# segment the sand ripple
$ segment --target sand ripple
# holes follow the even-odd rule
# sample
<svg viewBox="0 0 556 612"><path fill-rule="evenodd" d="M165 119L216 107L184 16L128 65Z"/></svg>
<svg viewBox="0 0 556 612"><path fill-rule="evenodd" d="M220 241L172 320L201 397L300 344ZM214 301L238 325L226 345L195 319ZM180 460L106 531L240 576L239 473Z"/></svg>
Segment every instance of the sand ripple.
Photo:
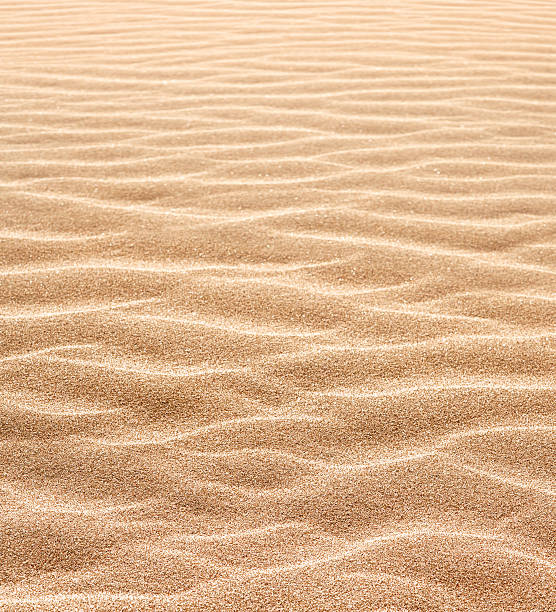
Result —
<svg viewBox="0 0 556 612"><path fill-rule="evenodd" d="M123 2L0 2L0 158L0 610L150 610L247 611L317 610L547 612L556 609L555 500L556 417L556 134L555 5L547 0L390 0Z"/></svg>

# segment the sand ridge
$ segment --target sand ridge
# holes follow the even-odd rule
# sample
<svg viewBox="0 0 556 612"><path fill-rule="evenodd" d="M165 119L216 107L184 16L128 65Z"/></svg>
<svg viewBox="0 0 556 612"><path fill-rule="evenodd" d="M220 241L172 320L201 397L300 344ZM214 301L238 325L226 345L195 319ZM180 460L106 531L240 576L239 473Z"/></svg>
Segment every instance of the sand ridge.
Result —
<svg viewBox="0 0 556 612"><path fill-rule="evenodd" d="M556 609L556 199L556 42L556 6L548 0L269 0L197 0L80 0L0 2L0 610L399 611L549 612Z"/></svg>

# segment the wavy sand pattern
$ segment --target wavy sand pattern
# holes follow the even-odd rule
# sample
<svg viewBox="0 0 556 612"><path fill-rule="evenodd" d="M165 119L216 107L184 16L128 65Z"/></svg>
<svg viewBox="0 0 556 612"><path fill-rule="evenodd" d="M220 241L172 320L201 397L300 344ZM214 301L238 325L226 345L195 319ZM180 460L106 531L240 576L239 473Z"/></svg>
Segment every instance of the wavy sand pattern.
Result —
<svg viewBox="0 0 556 612"><path fill-rule="evenodd" d="M395 611L548 612L556 609L556 6L552 0L362 0L34 1L0 1L0 463L0 610Z"/></svg>

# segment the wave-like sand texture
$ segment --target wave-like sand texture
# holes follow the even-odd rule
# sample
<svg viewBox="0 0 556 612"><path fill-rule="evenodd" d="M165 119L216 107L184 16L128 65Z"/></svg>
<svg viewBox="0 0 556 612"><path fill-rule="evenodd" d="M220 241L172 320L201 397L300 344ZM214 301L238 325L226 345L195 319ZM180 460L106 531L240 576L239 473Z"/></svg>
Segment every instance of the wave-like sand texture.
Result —
<svg viewBox="0 0 556 612"><path fill-rule="evenodd" d="M552 0L376 0L33 1L0 3L0 468L0 610L382 611L547 612L556 610L556 417L556 6Z"/></svg>

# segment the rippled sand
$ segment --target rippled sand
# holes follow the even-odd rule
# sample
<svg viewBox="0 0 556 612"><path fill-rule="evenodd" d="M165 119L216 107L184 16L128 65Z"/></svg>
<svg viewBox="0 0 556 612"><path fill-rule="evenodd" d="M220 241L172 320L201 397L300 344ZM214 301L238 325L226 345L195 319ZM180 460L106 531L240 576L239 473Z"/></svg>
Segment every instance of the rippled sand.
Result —
<svg viewBox="0 0 556 612"><path fill-rule="evenodd" d="M86 1L0 2L0 610L382 611L545 612L556 610L556 434L556 5L551 1L438 0Z"/></svg>

